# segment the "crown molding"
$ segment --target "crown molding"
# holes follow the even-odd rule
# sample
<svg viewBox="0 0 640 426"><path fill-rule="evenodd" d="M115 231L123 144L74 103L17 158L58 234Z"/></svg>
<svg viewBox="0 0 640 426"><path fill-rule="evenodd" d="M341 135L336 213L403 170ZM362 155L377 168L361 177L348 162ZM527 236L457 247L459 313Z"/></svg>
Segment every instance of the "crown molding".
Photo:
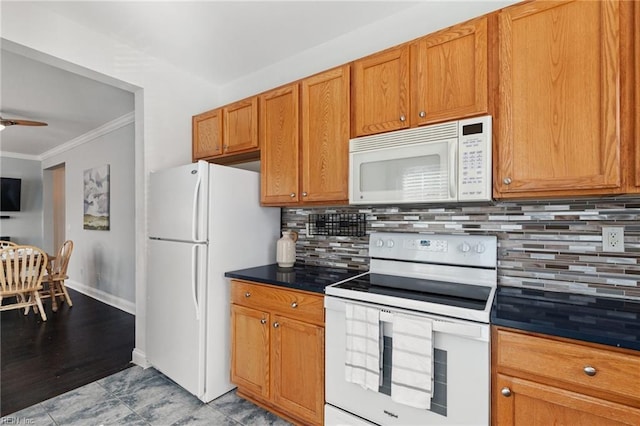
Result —
<svg viewBox="0 0 640 426"><path fill-rule="evenodd" d="M40 161L42 161L41 160L40 156L35 155L31 155L19 153L4 151L0 151L0 157L7 158L12 158L25 160Z"/></svg>
<svg viewBox="0 0 640 426"><path fill-rule="evenodd" d="M90 142L100 137L110 133L135 121L135 112L132 111L105 124L82 135L41 154L38 158L41 161L45 160L77 147L85 143Z"/></svg>

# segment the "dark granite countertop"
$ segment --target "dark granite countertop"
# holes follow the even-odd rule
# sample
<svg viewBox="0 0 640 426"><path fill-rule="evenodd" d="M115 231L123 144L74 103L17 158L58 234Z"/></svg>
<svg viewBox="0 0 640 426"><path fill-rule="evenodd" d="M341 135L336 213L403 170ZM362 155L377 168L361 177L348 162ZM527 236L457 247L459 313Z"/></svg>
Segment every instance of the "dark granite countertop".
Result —
<svg viewBox="0 0 640 426"><path fill-rule="evenodd" d="M500 286L497 291L491 315L491 324L551 335L624 348L640 350L640 301L627 300L593 296Z"/></svg>
<svg viewBox="0 0 640 426"><path fill-rule="evenodd" d="M348 269L305 265L296 265L292 268L281 268L276 264L270 264L251 268L227 272L225 274L226 277L246 280L261 283L324 294L325 286L333 284L364 273L365 271L352 270Z"/></svg>

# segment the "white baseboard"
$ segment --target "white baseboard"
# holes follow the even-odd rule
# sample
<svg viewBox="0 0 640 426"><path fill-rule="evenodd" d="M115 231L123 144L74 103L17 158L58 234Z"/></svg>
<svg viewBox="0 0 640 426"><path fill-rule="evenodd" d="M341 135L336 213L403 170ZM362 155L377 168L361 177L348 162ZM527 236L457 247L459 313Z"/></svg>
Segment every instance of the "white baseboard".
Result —
<svg viewBox="0 0 640 426"><path fill-rule="evenodd" d="M66 286L86 295L109 305L116 308L124 311L133 315L135 315L136 308L135 303L110 294L103 291L72 280L66 280L65 283Z"/></svg>
<svg viewBox="0 0 640 426"><path fill-rule="evenodd" d="M145 353L136 348L135 347L132 353L132 362L137 365L145 369L151 367L151 365L148 361Z"/></svg>

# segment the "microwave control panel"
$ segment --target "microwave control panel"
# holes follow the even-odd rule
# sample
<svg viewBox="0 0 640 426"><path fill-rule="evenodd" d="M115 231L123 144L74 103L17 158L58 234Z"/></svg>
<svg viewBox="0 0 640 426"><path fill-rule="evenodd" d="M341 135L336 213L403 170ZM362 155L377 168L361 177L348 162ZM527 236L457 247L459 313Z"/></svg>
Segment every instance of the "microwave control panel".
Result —
<svg viewBox="0 0 640 426"><path fill-rule="evenodd" d="M492 126L491 115L459 121L458 170L458 182L459 188L458 193L459 201L482 201L491 199L492 136Z"/></svg>

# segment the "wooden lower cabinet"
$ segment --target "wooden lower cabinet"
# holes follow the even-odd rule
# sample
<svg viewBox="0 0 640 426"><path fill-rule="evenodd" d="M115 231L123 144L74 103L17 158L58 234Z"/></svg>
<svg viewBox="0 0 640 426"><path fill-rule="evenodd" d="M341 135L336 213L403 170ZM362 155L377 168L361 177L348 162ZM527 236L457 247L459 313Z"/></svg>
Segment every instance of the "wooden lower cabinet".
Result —
<svg viewBox="0 0 640 426"><path fill-rule="evenodd" d="M578 425L582 426L625 425L640 425L640 355L628 350L621 350L567 339L555 338L497 327L493 327L492 338L493 350L492 425Z"/></svg>
<svg viewBox="0 0 640 426"><path fill-rule="evenodd" d="M233 340L232 347L232 359L231 376L232 382L252 393L267 398L269 397L269 368L270 318L269 313L236 305L232 305L231 309L232 321L231 319Z"/></svg>
<svg viewBox="0 0 640 426"><path fill-rule="evenodd" d="M243 281L233 280L231 314L232 344L231 381L238 386L239 395L296 424L307 425L323 425L324 403L324 331L323 296L310 293Z"/></svg>
<svg viewBox="0 0 640 426"><path fill-rule="evenodd" d="M504 375L498 374L496 386L501 393L497 396L495 424L502 425L578 425L582 426L637 425L640 420L638 410L624 405L620 404L532 381Z"/></svg>
<svg viewBox="0 0 640 426"><path fill-rule="evenodd" d="M272 400L287 413L322 425L324 404L324 327L307 323L283 316L275 315L273 325L279 324L272 334L271 347L271 366L273 389Z"/></svg>

